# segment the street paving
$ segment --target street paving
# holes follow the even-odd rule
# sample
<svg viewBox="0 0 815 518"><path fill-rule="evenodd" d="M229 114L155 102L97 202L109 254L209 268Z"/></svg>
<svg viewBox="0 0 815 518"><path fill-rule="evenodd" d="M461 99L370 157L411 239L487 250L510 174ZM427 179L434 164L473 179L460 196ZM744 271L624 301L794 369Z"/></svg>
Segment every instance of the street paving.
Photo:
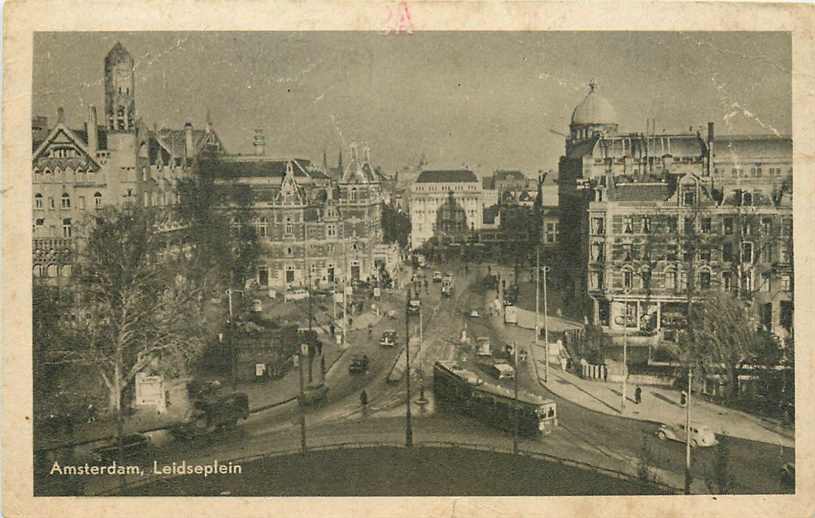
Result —
<svg viewBox="0 0 815 518"><path fill-rule="evenodd" d="M327 403L322 406L307 409L307 442L310 447L348 442L380 442L396 444L404 441L405 383L388 384L386 378L399 348L383 348L378 345L379 336L384 328L396 328L404 344L404 312L400 311L396 320L383 320L377 324L371 337L355 341L350 350L368 355L371 361L368 373L353 375L348 373L349 355L344 354L328 374L326 382L331 386ZM537 383L534 360L531 356L517 375L523 390L537 392L557 401L560 426L553 432L536 440L520 439L520 447L635 475L644 444L651 452L650 468L657 480L681 488L684 465L684 445L655 439L656 426L652 423L597 412L566 400ZM432 395L432 364L437 359L457 358L466 361L466 349L458 341L464 323L463 312L471 307L484 307L490 296L473 287L467 290L464 280L459 277L454 299L441 299L438 286L431 283L423 305L433 316L424 320L424 347L418 366L424 372L426 405L417 403L419 389L418 376L412 378L412 401L413 427L416 441L448 441L483 444L506 449L512 448L512 436L468 417L436 413ZM150 462L166 463L184 460L189 463L234 459L278 451L300 449L300 435L297 404L290 403L253 415L239 428L188 441L174 441L161 432L155 432ZM733 471L735 491L741 493L774 493L788 491L780 486L778 474L781 464L794 458L794 450L755 441L732 439L730 443L730 465ZM694 492L707 492L704 480L710 477L714 453L712 449L694 451ZM504 340L497 325L486 318L466 321L469 337L488 336L497 342ZM90 479L85 488L86 494L115 491L120 481L109 477ZM359 394L364 387L370 401L364 412L359 401Z"/></svg>

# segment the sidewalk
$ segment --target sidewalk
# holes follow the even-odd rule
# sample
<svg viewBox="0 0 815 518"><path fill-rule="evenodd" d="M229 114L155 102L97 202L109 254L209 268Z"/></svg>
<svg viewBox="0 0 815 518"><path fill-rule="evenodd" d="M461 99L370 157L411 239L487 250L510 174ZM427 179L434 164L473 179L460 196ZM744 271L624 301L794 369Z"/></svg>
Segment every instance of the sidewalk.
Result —
<svg viewBox="0 0 815 518"><path fill-rule="evenodd" d="M686 409L679 405L680 391L642 385L642 404L635 405L633 399L635 386L631 385L627 388L627 399L624 412L620 413L621 397L621 384L583 379L569 372L562 371L559 363L550 357L549 383L544 383L543 378L545 348L541 343L536 347L529 345L534 343L534 331L503 324L499 316L492 316L492 322L495 330L506 342L515 341L520 345L530 348L535 362L536 373L540 384L556 395L591 410L611 415L661 423L685 423ZM709 426L715 433L794 448L794 432L780 427L759 417L697 399L692 399L692 421Z"/></svg>

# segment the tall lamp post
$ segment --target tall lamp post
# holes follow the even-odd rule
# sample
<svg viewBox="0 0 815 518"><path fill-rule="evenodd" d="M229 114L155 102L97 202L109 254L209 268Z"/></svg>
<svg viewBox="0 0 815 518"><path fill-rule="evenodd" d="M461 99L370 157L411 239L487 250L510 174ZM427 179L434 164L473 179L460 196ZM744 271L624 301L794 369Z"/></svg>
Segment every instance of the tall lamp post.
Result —
<svg viewBox="0 0 815 518"><path fill-rule="evenodd" d="M405 347L406 355L406 389L407 393L406 402L405 445L409 448L413 446L413 438L411 412L410 364L410 289L407 290L406 311L406 343Z"/></svg>
<svg viewBox="0 0 815 518"><path fill-rule="evenodd" d="M301 433L301 447L302 453L305 457L307 451L306 434L305 404L304 381L303 362L304 358L309 352L309 344L303 343L300 348L298 361L299 371L299 384L300 396L299 400L300 408L300 413L299 417Z"/></svg>
<svg viewBox="0 0 815 518"><path fill-rule="evenodd" d="M630 288L625 288L623 292L624 296L623 301L624 306L623 317L624 324L623 345L624 346L622 386L621 403L621 414L625 408L628 372L627 355L627 339L628 317L628 296L631 290Z"/></svg>
<svg viewBox="0 0 815 518"><path fill-rule="evenodd" d="M514 393L513 416L513 454L517 455L519 450L518 439L519 432L518 427L519 429L518 386L518 377L519 373L518 368L518 350L517 343L513 341L514 372Z"/></svg>
<svg viewBox="0 0 815 518"><path fill-rule="evenodd" d="M230 333L231 366L232 376L232 382L233 390L237 390L237 365L238 361L237 354L233 333ZM233 326L233 316L232 293L235 292L245 295L243 290L235 290L230 288L225 291L228 297L228 314L230 327Z"/></svg>
<svg viewBox="0 0 815 518"><path fill-rule="evenodd" d="M544 382L548 384L549 376L549 351L548 328L548 313L547 290L547 275L550 270L550 266L544 266L543 269L544 277L543 281L544 299L544 319L545 359Z"/></svg>
<svg viewBox="0 0 815 518"><path fill-rule="evenodd" d="M691 424L691 397L693 373L692 365L689 365L688 374L688 386L686 406L686 459L685 470L684 491L687 496L691 493L691 475L690 471L691 465L691 440L690 436Z"/></svg>

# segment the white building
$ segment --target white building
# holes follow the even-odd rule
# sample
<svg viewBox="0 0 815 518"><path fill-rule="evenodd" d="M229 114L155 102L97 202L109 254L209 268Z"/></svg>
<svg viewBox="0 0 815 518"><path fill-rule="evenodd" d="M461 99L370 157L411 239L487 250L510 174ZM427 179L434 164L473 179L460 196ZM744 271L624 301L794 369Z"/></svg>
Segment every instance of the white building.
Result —
<svg viewBox="0 0 815 518"><path fill-rule="evenodd" d="M483 206L482 183L475 173L469 170L423 170L411 187L410 215L412 228L410 244L412 249L418 248L432 237L443 239L457 239L472 231L480 229L483 221L482 214Z"/></svg>

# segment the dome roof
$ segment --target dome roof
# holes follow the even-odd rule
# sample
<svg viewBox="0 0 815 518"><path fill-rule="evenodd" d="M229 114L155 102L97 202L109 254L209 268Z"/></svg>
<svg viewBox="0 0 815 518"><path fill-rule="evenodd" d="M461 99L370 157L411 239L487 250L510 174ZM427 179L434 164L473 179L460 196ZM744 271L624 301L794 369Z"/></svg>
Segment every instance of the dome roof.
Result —
<svg viewBox="0 0 815 518"><path fill-rule="evenodd" d="M586 96L574 110L572 115L571 124L576 125L603 124L617 124L617 119L616 112L611 104L604 98L597 93L597 84L593 81L589 83L590 90Z"/></svg>

